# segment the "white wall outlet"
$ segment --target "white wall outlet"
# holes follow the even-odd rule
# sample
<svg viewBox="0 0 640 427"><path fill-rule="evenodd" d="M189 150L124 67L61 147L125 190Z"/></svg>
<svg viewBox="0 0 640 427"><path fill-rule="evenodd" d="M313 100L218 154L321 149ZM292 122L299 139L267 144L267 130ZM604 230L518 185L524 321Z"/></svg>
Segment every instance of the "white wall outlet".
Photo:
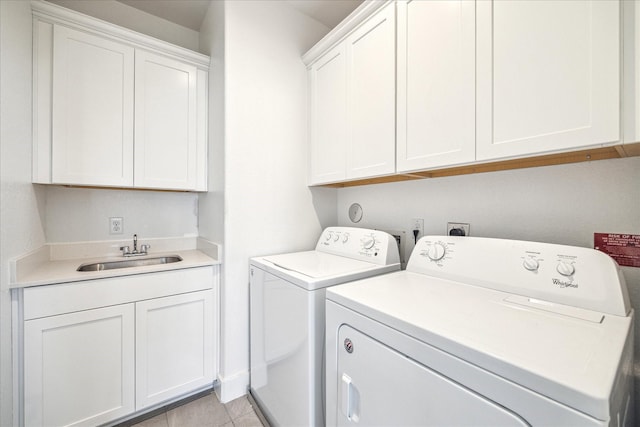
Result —
<svg viewBox="0 0 640 427"><path fill-rule="evenodd" d="M414 243L416 240L424 236L424 219L419 218L415 218L411 220L410 231L410 236L415 238L414 239ZM418 232L417 236L414 235L414 230L418 230Z"/></svg>
<svg viewBox="0 0 640 427"><path fill-rule="evenodd" d="M461 223L447 222L447 235L458 236L470 236L470 223Z"/></svg>
<svg viewBox="0 0 640 427"><path fill-rule="evenodd" d="M121 217L110 217L109 220L109 234L123 234L123 218Z"/></svg>

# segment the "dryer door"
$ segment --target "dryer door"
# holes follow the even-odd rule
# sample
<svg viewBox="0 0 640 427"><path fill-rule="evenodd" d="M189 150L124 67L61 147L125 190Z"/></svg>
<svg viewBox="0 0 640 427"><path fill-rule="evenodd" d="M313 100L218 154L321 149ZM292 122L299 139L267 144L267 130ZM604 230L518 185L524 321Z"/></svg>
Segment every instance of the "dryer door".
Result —
<svg viewBox="0 0 640 427"><path fill-rule="evenodd" d="M529 426L522 418L493 402L383 344L347 325L342 325L339 330L338 369L338 407L337 426L357 425L370 426L380 425L410 426Z"/></svg>

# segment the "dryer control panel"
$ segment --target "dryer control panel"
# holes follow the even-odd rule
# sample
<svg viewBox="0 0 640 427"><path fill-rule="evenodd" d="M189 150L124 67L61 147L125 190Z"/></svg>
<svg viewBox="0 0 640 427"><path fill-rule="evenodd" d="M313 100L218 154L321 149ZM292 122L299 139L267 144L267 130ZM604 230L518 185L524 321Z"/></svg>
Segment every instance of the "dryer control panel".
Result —
<svg viewBox="0 0 640 427"><path fill-rule="evenodd" d="M416 245L407 266L407 271L419 273L507 292L524 297L622 316L626 316L631 309L627 290L623 275L614 260L602 252L588 248L533 242L473 237L439 236L424 236Z"/></svg>
<svg viewBox="0 0 640 427"><path fill-rule="evenodd" d="M379 265L386 265L399 263L399 254L397 242L394 237L383 231L360 228L348 227L329 227L324 230L319 239L316 246L317 251L329 253L370 262Z"/></svg>

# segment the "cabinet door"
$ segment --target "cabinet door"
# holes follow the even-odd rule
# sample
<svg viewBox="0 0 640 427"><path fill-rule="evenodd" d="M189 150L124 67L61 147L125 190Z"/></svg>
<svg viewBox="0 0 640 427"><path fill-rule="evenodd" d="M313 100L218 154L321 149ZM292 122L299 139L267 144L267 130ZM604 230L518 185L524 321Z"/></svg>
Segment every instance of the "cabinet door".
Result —
<svg viewBox="0 0 640 427"><path fill-rule="evenodd" d="M398 91L397 170L401 172L475 161L475 2L464 0L410 0L398 2Z"/></svg>
<svg viewBox="0 0 640 427"><path fill-rule="evenodd" d="M346 41L348 64L348 119L347 178L360 178L393 173L395 169L395 60L396 53L395 40L395 3L390 4L370 18L349 36Z"/></svg>
<svg viewBox="0 0 640 427"><path fill-rule="evenodd" d="M144 301L136 303L136 409L138 410L208 385L213 384L213 308L211 290L191 293Z"/></svg>
<svg viewBox="0 0 640 427"><path fill-rule="evenodd" d="M133 141L134 51L132 47L90 34L55 25L53 37L53 56L52 183L109 186L131 186L133 182Z"/></svg>
<svg viewBox="0 0 640 427"><path fill-rule="evenodd" d="M102 424L134 412L134 308L133 304L121 305L25 321L24 327L24 350L25 426L78 426Z"/></svg>
<svg viewBox="0 0 640 427"><path fill-rule="evenodd" d="M343 43L328 52L312 66L309 72L310 84L311 113L310 158L310 184L318 184L338 181L346 178L346 157L345 152L348 140L347 129L347 76L345 48Z"/></svg>
<svg viewBox="0 0 640 427"><path fill-rule="evenodd" d="M477 158L481 160L569 149L575 147L611 143L619 140L620 126L620 27L619 2L591 0L546 1L522 0L518 1L482 1L477 3L477 97L478 104L477 127Z"/></svg>
<svg viewBox="0 0 640 427"><path fill-rule="evenodd" d="M197 129L197 70L194 66L141 50L136 50L135 95L135 176L134 183L135 187L174 189L196 189Z"/></svg>

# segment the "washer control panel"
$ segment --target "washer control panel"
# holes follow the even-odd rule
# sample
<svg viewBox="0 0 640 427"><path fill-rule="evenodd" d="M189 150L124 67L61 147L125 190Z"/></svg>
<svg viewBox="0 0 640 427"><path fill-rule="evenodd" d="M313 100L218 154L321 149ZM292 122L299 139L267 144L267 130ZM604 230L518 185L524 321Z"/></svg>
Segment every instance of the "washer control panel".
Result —
<svg viewBox="0 0 640 427"><path fill-rule="evenodd" d="M392 236L385 232L377 230L349 227L330 227L325 229L320 237L316 246L316 250L370 262L381 265L386 265L395 263L399 263L399 253L396 240Z"/></svg>
<svg viewBox="0 0 640 427"><path fill-rule="evenodd" d="M630 308L626 284L618 266L610 257L599 251L587 248L532 242L472 237L442 236L425 236L417 243L406 270L424 274L494 289L536 299L624 316L629 312Z"/></svg>

